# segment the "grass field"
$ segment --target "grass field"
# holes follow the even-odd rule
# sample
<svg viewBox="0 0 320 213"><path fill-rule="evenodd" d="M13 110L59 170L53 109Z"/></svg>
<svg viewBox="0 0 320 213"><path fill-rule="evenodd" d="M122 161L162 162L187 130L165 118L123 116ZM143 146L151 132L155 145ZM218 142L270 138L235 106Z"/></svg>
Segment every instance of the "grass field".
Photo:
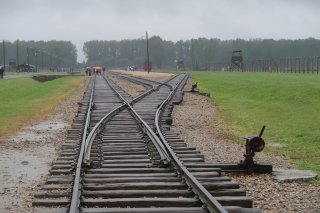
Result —
<svg viewBox="0 0 320 213"><path fill-rule="evenodd" d="M299 168L315 170L320 176L320 76L316 75L289 74L269 73L209 72L194 72L189 72L197 83L200 90L210 92L214 103L222 110L221 117L231 128L236 136L258 133L264 123L267 127L264 136L267 142L267 150L290 157L296 164Z"/></svg>
<svg viewBox="0 0 320 213"><path fill-rule="evenodd" d="M85 80L85 77L80 76L68 77L59 78L55 80L41 83L30 78L19 78L3 80L0 80L0 138L16 132L24 126L31 122L41 118L56 106L59 102L67 97L79 86L81 82Z"/></svg>

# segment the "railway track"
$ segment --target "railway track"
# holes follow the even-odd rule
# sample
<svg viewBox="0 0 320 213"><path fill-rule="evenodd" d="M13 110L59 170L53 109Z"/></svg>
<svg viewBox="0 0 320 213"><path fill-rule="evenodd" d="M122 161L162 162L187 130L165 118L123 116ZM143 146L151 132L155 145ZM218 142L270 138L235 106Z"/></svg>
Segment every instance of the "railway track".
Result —
<svg viewBox="0 0 320 213"><path fill-rule="evenodd" d="M130 96L107 77L95 76L83 100L79 105L79 111L68 134L68 139L63 147L61 155L53 165L50 173L51 175L43 186L40 193L36 194L33 204L38 212L153 212L259 212L261 211L252 207L252 199L246 196L246 192L230 179L221 175L221 171L212 164L205 164L203 155L193 147L187 147L186 143L176 134L170 130L172 108L174 103L179 103L182 99L182 89L187 79L186 75L176 75L163 83L130 76L119 75L117 76L144 85L147 89L144 93L134 99Z"/></svg>

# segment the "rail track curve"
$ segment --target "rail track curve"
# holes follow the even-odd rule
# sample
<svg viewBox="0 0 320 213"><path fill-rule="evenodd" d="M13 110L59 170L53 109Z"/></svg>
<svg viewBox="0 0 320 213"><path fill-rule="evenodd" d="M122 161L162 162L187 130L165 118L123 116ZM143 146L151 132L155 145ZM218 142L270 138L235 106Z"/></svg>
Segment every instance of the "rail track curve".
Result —
<svg viewBox="0 0 320 213"><path fill-rule="evenodd" d="M175 133L169 130L172 122L171 115L173 105L182 102L182 89L188 77L182 74L173 76L164 83L122 74L116 76L144 86L146 91L134 99L124 91L111 80L110 73L105 76L92 76L92 82L79 105L79 111L68 133L68 137L60 156L53 165L50 172L50 176L35 197L33 204L38 212L202 212L262 212L252 206L252 199L246 196L246 192L238 184L227 177L222 176L220 169L211 164L205 163L203 155L193 147L188 147L184 141Z"/></svg>

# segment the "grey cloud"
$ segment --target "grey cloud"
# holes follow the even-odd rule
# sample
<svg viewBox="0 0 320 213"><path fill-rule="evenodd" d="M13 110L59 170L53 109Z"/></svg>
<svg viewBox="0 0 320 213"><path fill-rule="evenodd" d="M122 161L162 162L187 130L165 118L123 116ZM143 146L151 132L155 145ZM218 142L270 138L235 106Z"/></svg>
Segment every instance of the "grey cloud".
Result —
<svg viewBox="0 0 320 213"><path fill-rule="evenodd" d="M92 0L0 0L1 7L0 20L1 31L0 39L13 41L17 39L24 40L69 40L76 43L80 52L84 41L96 39L103 40L135 38L141 38L147 30L152 35L158 35L167 40L187 39L200 37L228 39L241 38L247 39L254 38L273 38L277 39L286 38L290 39L311 37L320 38L320 30L318 22L320 18L320 1L315 0L221 0Z"/></svg>

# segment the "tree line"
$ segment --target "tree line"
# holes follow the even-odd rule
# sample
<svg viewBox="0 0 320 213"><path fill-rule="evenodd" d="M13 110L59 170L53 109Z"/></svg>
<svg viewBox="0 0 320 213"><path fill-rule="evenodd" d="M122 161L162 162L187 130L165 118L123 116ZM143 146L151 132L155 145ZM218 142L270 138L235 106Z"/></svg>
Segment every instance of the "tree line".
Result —
<svg viewBox="0 0 320 213"><path fill-rule="evenodd" d="M77 64L77 51L76 47L72 42L68 41L58 41L54 40L48 41L20 41L19 40L12 42L4 41L0 44L1 48L0 51L0 60L2 65L4 60L6 65L10 65L9 69L15 69L14 67L21 64L31 64L38 67L40 69L54 69L75 67Z"/></svg>
<svg viewBox="0 0 320 213"><path fill-rule="evenodd" d="M165 40L158 36L154 36L149 39L149 45L150 59L155 67L160 68L175 68L177 61L183 61L186 67L192 69L206 69L213 67L217 64L230 64L232 52L234 50L242 50L242 54L245 61L264 60L276 60L284 58L311 57L320 56L320 40L312 38L291 40L283 39L279 40L269 39L254 39L246 40L242 39L230 40L223 40L215 38L208 39L202 38L186 40L182 40L175 42ZM83 50L86 57L88 66L98 64L116 67L121 67L131 65L141 66L146 59L146 39L128 39L117 41L113 40L109 41L94 40L85 42Z"/></svg>
<svg viewBox="0 0 320 213"><path fill-rule="evenodd" d="M224 40L213 38L209 39L203 38L176 41L176 42L164 40L159 36L154 36L149 39L149 47L150 59L155 67L161 69L174 69L179 61L183 61L187 69L207 69L225 66L230 63L232 52L234 50L242 50L244 60L252 64L259 60L286 60L291 57L292 64L296 60L297 67L300 62L295 58L320 57L320 40L312 38L291 40L257 39L246 40L242 39L230 40ZM7 65L10 63L16 65L26 63L31 64L43 69L63 67L73 67L77 66L77 53L76 46L70 41L17 41L13 42L5 41L0 44L0 65L5 60ZM111 67L115 67L136 66L141 68L146 58L146 39L127 39L118 41L114 40L109 41L95 40L85 42L83 50L87 60L82 66L90 66L99 65ZM316 64L315 60L310 59L310 63Z"/></svg>

